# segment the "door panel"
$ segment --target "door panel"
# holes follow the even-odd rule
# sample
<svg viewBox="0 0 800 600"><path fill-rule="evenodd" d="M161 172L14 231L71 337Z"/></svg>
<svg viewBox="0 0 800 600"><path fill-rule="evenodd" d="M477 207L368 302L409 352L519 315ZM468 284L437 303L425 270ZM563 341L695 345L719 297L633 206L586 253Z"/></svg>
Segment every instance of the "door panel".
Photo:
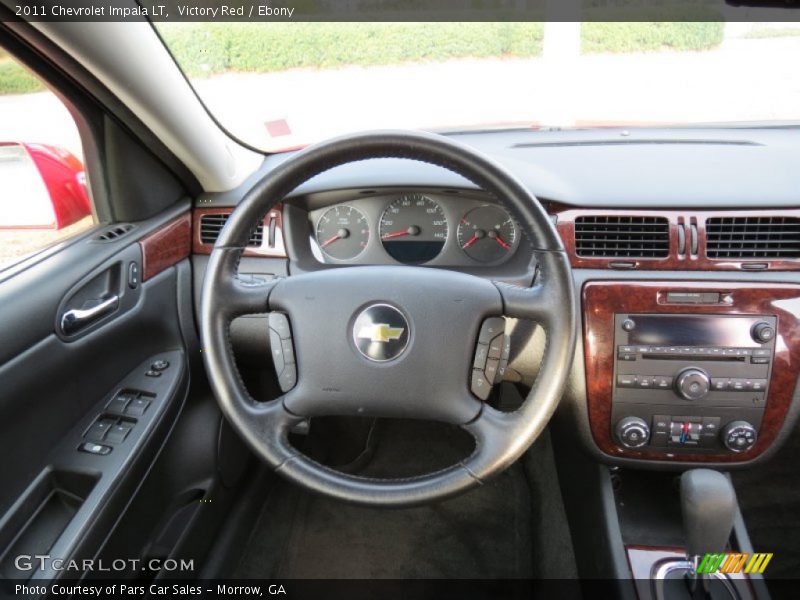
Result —
<svg viewBox="0 0 800 600"><path fill-rule="evenodd" d="M172 248L169 261L160 260L160 269L145 281L128 279L131 264L140 272L149 248L139 242L171 226L186 210L189 204L181 204L148 221L136 223L130 231L112 242L97 242L95 233L71 242L58 252L0 282L0 423L0 512L0 576L27 578L32 572L17 572L8 559L17 552L60 553L64 559L77 552L91 557L119 516L163 443L188 391L189 377L181 320L192 307L179 307L180 298L189 299L179 288L178 270L172 266L189 255L180 238L161 235L162 245ZM75 328L61 329L63 317L71 311L90 316ZM98 434L93 428L99 420L114 430L114 436L93 441ZM106 455L78 450L86 442L109 449ZM112 306L91 315L94 307L113 297ZM162 372L149 368L159 360L169 364ZM109 404L119 395L126 401Z"/></svg>

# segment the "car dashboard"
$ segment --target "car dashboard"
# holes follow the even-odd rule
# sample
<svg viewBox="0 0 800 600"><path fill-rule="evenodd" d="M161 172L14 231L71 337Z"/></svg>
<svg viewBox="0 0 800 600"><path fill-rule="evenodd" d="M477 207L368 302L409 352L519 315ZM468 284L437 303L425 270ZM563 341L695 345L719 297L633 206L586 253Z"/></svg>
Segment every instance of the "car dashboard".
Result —
<svg viewBox="0 0 800 600"><path fill-rule="evenodd" d="M747 467L767 458L781 445L800 412L796 379L800 368L800 215L797 206L800 168L783 131L692 131L650 130L628 134L623 142L608 132L493 132L456 136L504 164L539 198L562 240L571 265L580 312L578 347L561 409L576 440L602 463L663 468L697 465ZM418 265L459 271L498 281L529 287L536 279L535 240L527 240L510 214L495 198L449 172L414 162L381 159L342 167L313 179L285 198L257 224L240 266L240 274L260 278L361 265ZM239 198L234 193L201 196L194 210L193 244L196 266L201 272L218 234ZM526 388L534 383L545 338L540 329L518 322L509 324L512 350L504 381ZM268 157L262 175L278 162Z"/></svg>

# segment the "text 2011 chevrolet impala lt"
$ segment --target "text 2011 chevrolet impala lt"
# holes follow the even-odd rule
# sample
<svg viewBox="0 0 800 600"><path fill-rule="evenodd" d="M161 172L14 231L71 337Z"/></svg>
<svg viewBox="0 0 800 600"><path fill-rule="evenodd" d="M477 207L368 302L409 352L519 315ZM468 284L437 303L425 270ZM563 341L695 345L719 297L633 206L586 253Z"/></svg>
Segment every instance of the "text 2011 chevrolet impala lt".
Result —
<svg viewBox="0 0 800 600"><path fill-rule="evenodd" d="M0 18L0 570L3 593L14 597L145 596L432 597L469 596L743 600L794 597L790 580L800 575L800 389L800 37L781 6L765 17L615 22L588 16L582 22L390 20L299 21L292 18L182 21L121 1L136 17L75 20L42 16L3 0Z"/></svg>

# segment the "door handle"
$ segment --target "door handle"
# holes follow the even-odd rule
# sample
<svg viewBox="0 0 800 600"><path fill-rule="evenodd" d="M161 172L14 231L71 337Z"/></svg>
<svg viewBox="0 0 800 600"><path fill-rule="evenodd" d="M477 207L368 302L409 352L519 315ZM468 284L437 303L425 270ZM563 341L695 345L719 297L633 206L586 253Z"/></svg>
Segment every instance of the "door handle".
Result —
<svg viewBox="0 0 800 600"><path fill-rule="evenodd" d="M107 298L97 298L98 303L86 308L72 309L64 313L60 322L61 329L64 334L69 335L74 333L116 310L119 305L119 295L113 295Z"/></svg>

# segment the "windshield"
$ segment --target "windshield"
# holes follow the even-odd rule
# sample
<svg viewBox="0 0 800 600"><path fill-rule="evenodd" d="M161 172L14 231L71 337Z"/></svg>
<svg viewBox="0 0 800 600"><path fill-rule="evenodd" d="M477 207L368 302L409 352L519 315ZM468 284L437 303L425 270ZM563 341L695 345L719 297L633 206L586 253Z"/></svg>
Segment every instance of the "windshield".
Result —
<svg viewBox="0 0 800 600"><path fill-rule="evenodd" d="M157 23L158 31L210 111L233 136L268 152L297 147L338 134L376 128L405 128L442 131L470 128L639 126L730 122L791 122L800 120L800 23L657 22L619 23L328 23L294 22L286 23Z"/></svg>

